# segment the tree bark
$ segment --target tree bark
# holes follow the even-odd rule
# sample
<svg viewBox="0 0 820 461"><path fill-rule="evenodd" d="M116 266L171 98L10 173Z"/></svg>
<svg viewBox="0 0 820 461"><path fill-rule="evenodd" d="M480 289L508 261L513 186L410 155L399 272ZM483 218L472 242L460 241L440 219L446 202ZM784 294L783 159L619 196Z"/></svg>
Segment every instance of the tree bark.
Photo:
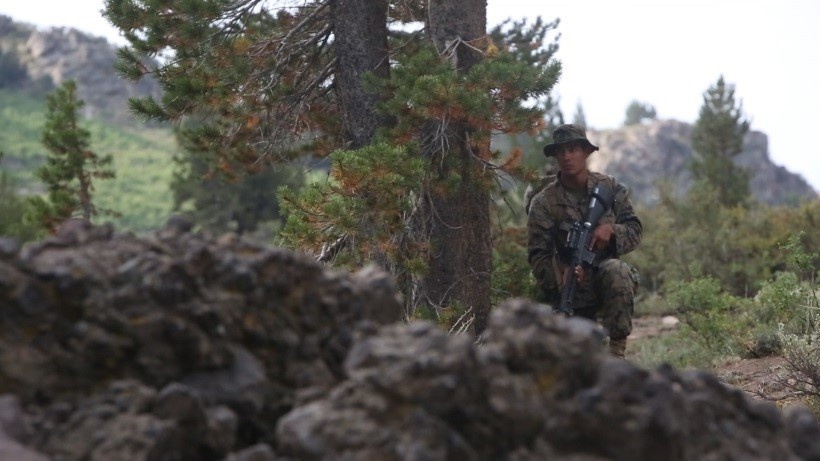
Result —
<svg viewBox="0 0 820 461"><path fill-rule="evenodd" d="M371 143L379 127L385 126L388 122L386 117L378 115L376 107L380 97L378 93L368 90L364 76L368 73L380 78L389 78L389 52L387 18L388 12L388 0L336 0L332 3L334 23L334 51L338 60L335 76L335 92L338 99L345 139L346 147L353 149L359 149ZM375 249L371 257L381 266L387 268L387 257L381 252ZM344 238L336 241L333 245L347 245L350 239ZM372 233L372 229L365 224L365 235ZM330 255L337 251L340 247L325 254Z"/></svg>
<svg viewBox="0 0 820 461"><path fill-rule="evenodd" d="M387 18L388 6L387 0L336 0L333 5L335 52L338 58L337 71L335 75L335 91L338 98L344 129L351 148L357 149L370 143L378 127L384 124L385 120L376 113L375 106L378 101L378 95L366 89L363 75L368 72L380 77L387 77L389 72Z"/></svg>
<svg viewBox="0 0 820 461"><path fill-rule="evenodd" d="M430 241L429 271L422 282L422 292L429 302L442 306L457 304L474 312L474 332L479 335L485 328L490 306L490 278L492 267L492 245L489 212L490 196L487 184L488 174L473 153L479 151L470 136L474 129L463 122L446 123L442 121L433 121L424 136L423 152L430 160L434 169L433 181L426 188L423 216ZM449 49L455 52L446 56L460 72L466 72L484 57L475 47L475 40L486 36L486 0L430 0L428 8L428 28L432 41L440 53ZM444 183L456 173L460 180L454 185Z"/></svg>

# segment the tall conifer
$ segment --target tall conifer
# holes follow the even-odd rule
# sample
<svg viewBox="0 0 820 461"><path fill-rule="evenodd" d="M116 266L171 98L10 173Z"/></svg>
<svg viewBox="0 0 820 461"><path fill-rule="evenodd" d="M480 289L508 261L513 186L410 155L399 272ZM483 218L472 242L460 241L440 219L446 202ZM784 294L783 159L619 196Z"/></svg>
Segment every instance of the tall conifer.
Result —
<svg viewBox="0 0 820 461"><path fill-rule="evenodd" d="M741 102L735 100L735 86L726 82L721 75L717 82L704 93L702 107L692 133L692 145L695 156L690 166L695 181L703 181L715 189L718 195L718 202L726 206L733 206L746 204L750 196L748 172L735 164L734 159L742 152L744 139L750 128L750 123L743 115Z"/></svg>
<svg viewBox="0 0 820 461"><path fill-rule="evenodd" d="M42 141L48 152L45 164L37 170L36 174L46 185L48 192L48 201L38 198L33 200L35 218L44 228L53 229L66 219L76 216L88 221L99 212L93 202L94 180L114 177L114 172L110 168L111 156L100 157L90 150L90 132L79 125L79 111L85 103L76 96L76 83L70 79L47 97L47 112Z"/></svg>

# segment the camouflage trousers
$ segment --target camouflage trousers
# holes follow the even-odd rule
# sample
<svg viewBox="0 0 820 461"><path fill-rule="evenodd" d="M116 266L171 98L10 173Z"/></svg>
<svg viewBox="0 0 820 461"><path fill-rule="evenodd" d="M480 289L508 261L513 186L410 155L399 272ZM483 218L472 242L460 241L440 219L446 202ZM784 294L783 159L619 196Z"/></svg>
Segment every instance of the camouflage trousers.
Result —
<svg viewBox="0 0 820 461"><path fill-rule="evenodd" d="M577 287L574 302L576 316L588 318L593 320L600 319L601 324L608 332L610 339L624 339L632 332L632 318L634 310L634 302L635 292L639 283L639 276L636 270L624 262L618 259L609 259L602 262L593 272L592 277L585 277L584 282Z"/></svg>

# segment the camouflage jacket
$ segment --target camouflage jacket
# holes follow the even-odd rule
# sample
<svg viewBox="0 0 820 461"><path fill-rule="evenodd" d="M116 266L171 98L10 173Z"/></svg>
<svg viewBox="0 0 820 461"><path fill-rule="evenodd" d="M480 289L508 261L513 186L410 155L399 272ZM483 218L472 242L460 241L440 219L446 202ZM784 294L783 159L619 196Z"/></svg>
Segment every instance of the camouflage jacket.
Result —
<svg viewBox="0 0 820 461"><path fill-rule="evenodd" d="M616 235L609 247L597 253L594 264L596 266L605 259L616 258L633 250L639 245L642 237L642 224L635 213L626 188L611 176L595 172L590 172L586 192L573 193L564 188L557 178L534 196L530 206L528 218L528 260L537 281L546 294L553 295L558 292L560 276L569 260L570 255L565 247L567 235L571 224L575 221L584 219L588 206L591 192L599 182L607 182L614 192L614 204L599 221L599 225L606 223L612 224Z"/></svg>

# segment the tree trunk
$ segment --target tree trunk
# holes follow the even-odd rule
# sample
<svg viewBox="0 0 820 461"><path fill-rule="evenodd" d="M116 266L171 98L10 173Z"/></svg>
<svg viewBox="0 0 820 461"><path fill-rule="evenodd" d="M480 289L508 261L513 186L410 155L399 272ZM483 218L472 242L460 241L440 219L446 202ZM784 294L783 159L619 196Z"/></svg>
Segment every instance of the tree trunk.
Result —
<svg viewBox="0 0 820 461"><path fill-rule="evenodd" d="M387 20L388 8L388 0L337 0L332 4L334 23L334 51L338 60L335 76L335 91L339 101L339 105L347 146L352 149L358 149L371 143L377 129L387 123L387 119L376 112L376 105L379 101L379 94L367 90L364 75L368 73L381 78L387 78L389 74L389 52ZM371 258L383 267L388 268L387 256L375 249ZM333 245L347 245L351 239L338 239ZM371 229L364 228L365 235L371 234ZM337 249L330 251L327 255L337 253Z"/></svg>
<svg viewBox="0 0 820 461"><path fill-rule="evenodd" d="M490 198L486 172L472 153L479 150L470 140L473 129L465 123L451 123L444 125L445 121L432 121L423 139L423 151L432 163L435 173L425 192L424 227L430 239L429 271L422 283L423 296L430 302L442 306L457 304L474 312L474 332L479 335L485 328L490 306L490 277L492 266L492 252L489 210ZM459 71L466 72L483 58L481 53L466 44L486 35L486 0L429 0L428 15L430 36L440 53L455 46L454 53L446 57ZM454 185L447 181L457 174L460 180Z"/></svg>
<svg viewBox="0 0 820 461"><path fill-rule="evenodd" d="M93 206L91 202L91 185L87 173L82 171L78 174L79 186L79 198L82 214L84 220L90 222L93 210Z"/></svg>
<svg viewBox="0 0 820 461"><path fill-rule="evenodd" d="M338 59L335 88L341 110L341 116L347 139L354 150L370 143L377 128L386 122L375 113L375 106L378 101L378 94L366 90L363 75L369 72L381 77L387 77L389 72L387 18L388 4L387 0L337 0L333 5L335 52Z"/></svg>

